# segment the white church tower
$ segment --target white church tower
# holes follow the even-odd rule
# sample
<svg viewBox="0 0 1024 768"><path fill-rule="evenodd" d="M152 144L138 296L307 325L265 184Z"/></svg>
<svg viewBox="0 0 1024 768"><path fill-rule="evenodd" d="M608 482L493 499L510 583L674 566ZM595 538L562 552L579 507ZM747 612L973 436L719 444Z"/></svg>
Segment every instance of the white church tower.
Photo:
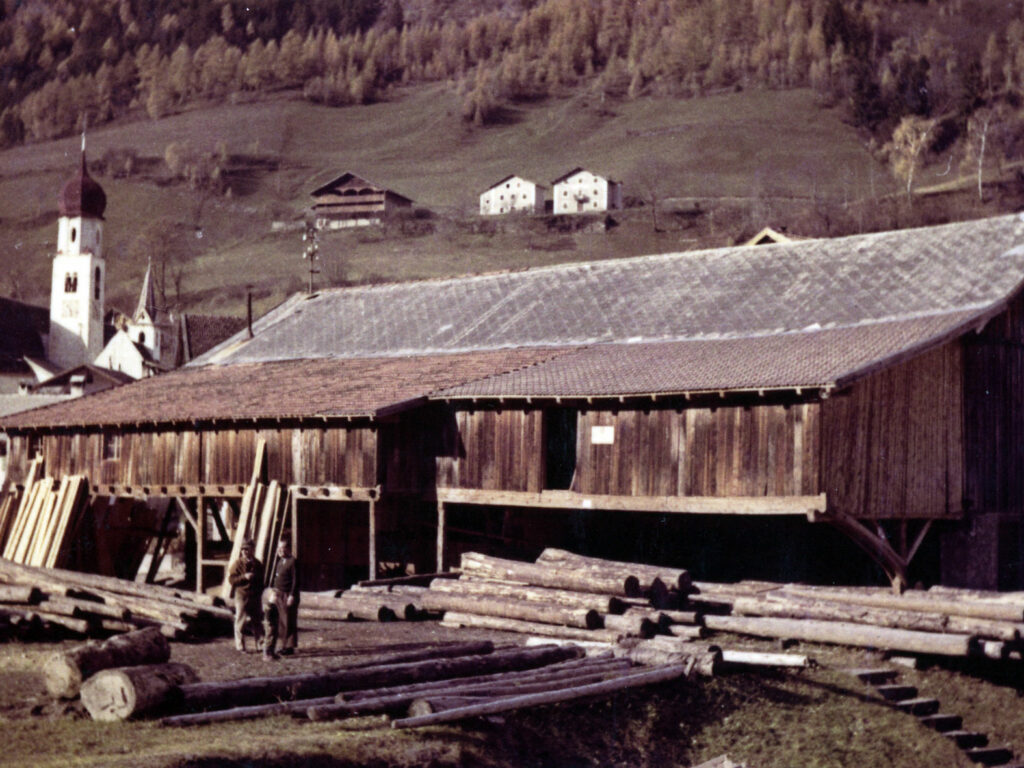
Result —
<svg viewBox="0 0 1024 768"><path fill-rule="evenodd" d="M105 264L102 251L103 217L106 205L106 196L101 186L89 176L87 169L84 136L79 172L65 184L59 193L59 213L57 251L53 263L50 309L49 360L65 369L84 363L91 363L104 348L103 327Z"/></svg>

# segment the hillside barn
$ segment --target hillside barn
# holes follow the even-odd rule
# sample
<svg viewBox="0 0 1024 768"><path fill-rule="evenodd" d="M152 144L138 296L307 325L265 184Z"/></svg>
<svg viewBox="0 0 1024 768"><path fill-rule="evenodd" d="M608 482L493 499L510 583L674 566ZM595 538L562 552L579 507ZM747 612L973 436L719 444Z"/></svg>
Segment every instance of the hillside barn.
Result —
<svg viewBox="0 0 1024 768"><path fill-rule="evenodd" d="M411 208L414 201L389 189L381 187L350 172L347 172L311 192L313 198L312 215L317 229L335 229L380 224L382 220L400 210Z"/></svg>
<svg viewBox="0 0 1024 768"><path fill-rule="evenodd" d="M241 333L174 373L0 420L9 438L9 475L20 483L38 451L50 475L86 474L96 499L175 500L191 524L198 585L219 579L226 555L213 529L231 529L231 511L254 469L287 490L304 582L310 589L336 587L371 574L448 567L466 548L528 556L551 544L600 555L689 566L698 578L733 576L862 581L887 577L896 585L919 580L985 588L1022 588L1024 386L1024 220L1008 216L923 229L557 266L483 276L330 290L294 296Z"/></svg>

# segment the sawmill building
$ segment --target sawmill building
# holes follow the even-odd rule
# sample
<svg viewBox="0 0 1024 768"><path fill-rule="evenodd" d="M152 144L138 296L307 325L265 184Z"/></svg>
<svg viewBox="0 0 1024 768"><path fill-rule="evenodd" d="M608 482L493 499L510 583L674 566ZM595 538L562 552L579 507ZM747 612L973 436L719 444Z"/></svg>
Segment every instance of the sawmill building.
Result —
<svg viewBox="0 0 1024 768"><path fill-rule="evenodd" d="M696 574L852 579L863 563L897 583L918 579L987 588L1022 588L1024 309L1024 219L1006 216L921 229L565 265L492 275L326 290L293 298L179 371L0 420L9 438L9 476L18 482L39 450L51 475L85 474L96 498L182 498L196 528L199 574L218 567L204 521L208 500L235 501L255 468L288 490L300 560L309 589L332 587L388 569L446 567L467 548L528 555L547 544L691 567Z"/></svg>

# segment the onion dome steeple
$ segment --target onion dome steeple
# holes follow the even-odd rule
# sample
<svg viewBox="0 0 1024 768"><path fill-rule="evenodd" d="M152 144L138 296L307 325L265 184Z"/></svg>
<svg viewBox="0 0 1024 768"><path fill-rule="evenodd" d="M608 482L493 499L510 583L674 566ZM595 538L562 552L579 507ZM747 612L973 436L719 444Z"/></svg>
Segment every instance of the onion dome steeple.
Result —
<svg viewBox="0 0 1024 768"><path fill-rule="evenodd" d="M61 216L66 217L86 216L102 219L106 204L106 195L100 184L91 177L87 170L84 135L79 172L64 184L58 196L59 210Z"/></svg>

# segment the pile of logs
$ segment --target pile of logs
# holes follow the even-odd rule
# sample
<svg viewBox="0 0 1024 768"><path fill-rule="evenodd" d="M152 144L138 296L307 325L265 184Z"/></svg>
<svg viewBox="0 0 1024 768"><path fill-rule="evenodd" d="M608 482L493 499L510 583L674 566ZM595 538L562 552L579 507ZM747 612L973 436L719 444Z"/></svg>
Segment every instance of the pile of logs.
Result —
<svg viewBox="0 0 1024 768"><path fill-rule="evenodd" d="M231 633L232 612L212 597L98 575L53 568L37 568L0 559L0 620L20 634L36 635L52 631L97 637L148 627L156 627L166 638L179 639L218 636Z"/></svg>
<svg viewBox="0 0 1024 768"><path fill-rule="evenodd" d="M580 648L574 645L496 649L489 642L435 646L427 651L432 658L407 662L388 662L324 672L265 678L251 678L221 683L180 684L171 700L186 713L163 718L164 725L181 726L285 714L317 721L375 714L391 715L393 728L409 728L601 695L687 676L694 665L673 664L651 669L635 670L627 659L615 659L610 653L588 659Z"/></svg>
<svg viewBox="0 0 1024 768"><path fill-rule="evenodd" d="M88 482L84 476L66 476L60 482L48 477L37 478L41 461L37 459L31 463L26 482L23 487L13 486L0 499L0 556L17 563L43 567L65 566L75 529L88 503Z"/></svg>
<svg viewBox="0 0 1024 768"><path fill-rule="evenodd" d="M703 623L712 630L769 638L802 640L920 654L954 656L984 656L996 659L1021 658L1024 623L1024 593L989 593L941 587L910 591L899 596L884 588L860 587L825 587L749 581L735 584L696 583L689 598L691 606L708 611Z"/></svg>
<svg viewBox="0 0 1024 768"><path fill-rule="evenodd" d="M113 721L155 713L166 704L177 686L198 681L198 676L192 668L185 664L170 662L170 647L166 638L154 627L115 636L103 642L90 642L67 650L54 652L43 664L42 673L48 693L57 698L72 699L80 696L83 705L94 720Z"/></svg>

